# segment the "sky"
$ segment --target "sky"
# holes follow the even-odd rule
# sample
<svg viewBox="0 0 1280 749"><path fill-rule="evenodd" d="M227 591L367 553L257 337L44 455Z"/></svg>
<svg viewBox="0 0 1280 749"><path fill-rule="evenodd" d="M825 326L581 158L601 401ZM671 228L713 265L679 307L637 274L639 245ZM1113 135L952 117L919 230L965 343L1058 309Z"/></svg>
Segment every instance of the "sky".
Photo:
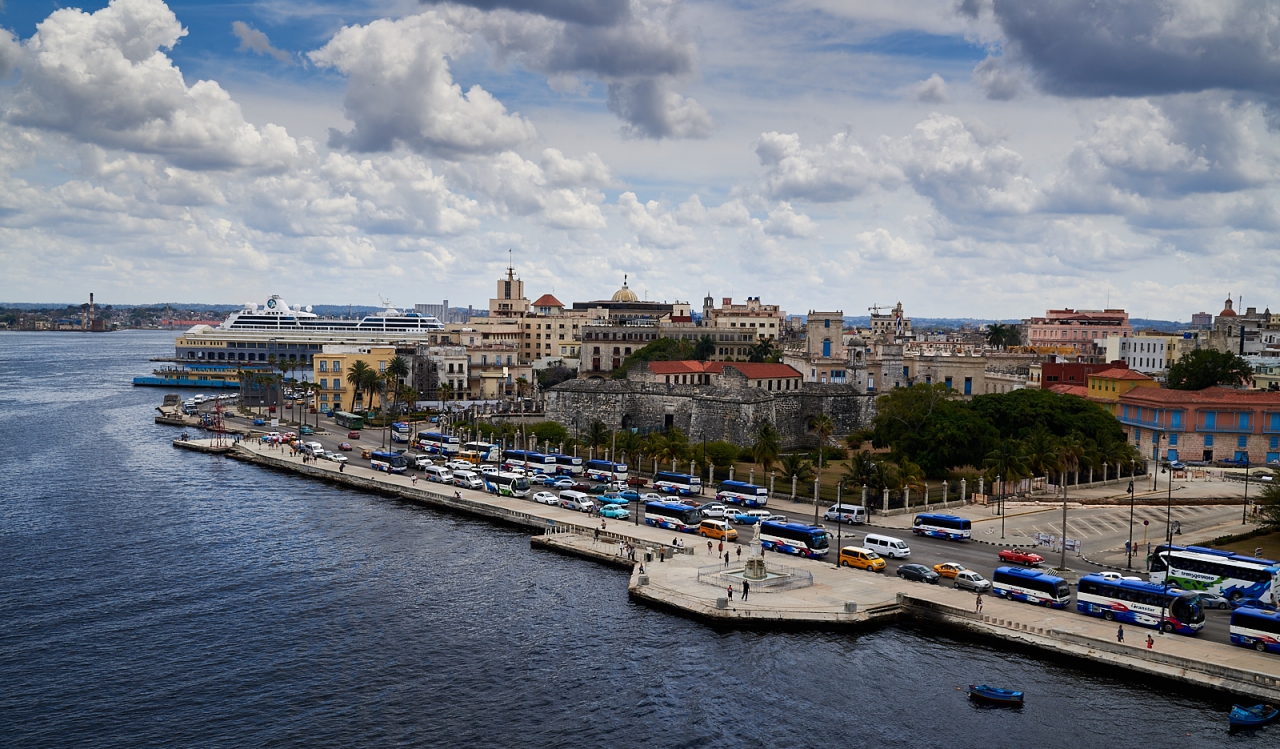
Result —
<svg viewBox="0 0 1280 749"><path fill-rule="evenodd" d="M0 302L79 302L95 291L99 303L258 303L273 293L299 304L486 304L510 260L532 299L551 292L565 304L608 297L626 280L641 297L665 302L757 296L794 314L832 309L855 315L901 301L909 316L1019 318L1056 308L1122 307L1137 317L1187 320L1194 311L1218 312L1229 293L1248 306L1269 307L1279 276L1280 4L1223 0L1057 0L917 0L911 3L840 0L256 0L0 1Z"/></svg>

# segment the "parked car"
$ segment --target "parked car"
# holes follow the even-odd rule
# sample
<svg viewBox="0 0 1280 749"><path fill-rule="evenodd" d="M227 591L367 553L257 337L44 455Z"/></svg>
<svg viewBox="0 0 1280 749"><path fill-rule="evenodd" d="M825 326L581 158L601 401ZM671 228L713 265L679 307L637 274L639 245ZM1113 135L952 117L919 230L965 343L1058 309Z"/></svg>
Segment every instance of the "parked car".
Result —
<svg viewBox="0 0 1280 749"><path fill-rule="evenodd" d="M954 581L955 588L960 589L965 589L980 593L989 591L992 587L991 581L986 579L975 571L966 569L956 574Z"/></svg>
<svg viewBox="0 0 1280 749"><path fill-rule="evenodd" d="M446 467L452 470L474 470L475 466L471 462L460 460L451 460L445 463L445 467Z"/></svg>
<svg viewBox="0 0 1280 749"><path fill-rule="evenodd" d="M347 437L349 439L354 439L356 440L360 439L360 431L353 430L348 432Z"/></svg>
<svg viewBox="0 0 1280 749"><path fill-rule="evenodd" d="M617 505L628 505L630 501L616 493L607 493L602 495L598 499L602 504Z"/></svg>
<svg viewBox="0 0 1280 749"><path fill-rule="evenodd" d="M497 466L490 464L481 464L479 467L479 471L482 475L489 474L495 474L500 472L500 470Z"/></svg>
<svg viewBox="0 0 1280 749"><path fill-rule="evenodd" d="M1001 561L1028 566L1037 566L1045 560L1041 555L1018 548L1000 550L998 557Z"/></svg>
<svg viewBox="0 0 1280 749"><path fill-rule="evenodd" d="M959 563L945 562L933 566L933 571L937 573L942 577L950 578L954 578L961 572L967 569Z"/></svg>
<svg viewBox="0 0 1280 749"><path fill-rule="evenodd" d="M551 485L559 489L574 489L576 482L572 479L566 477L555 479Z"/></svg>
<svg viewBox="0 0 1280 749"><path fill-rule="evenodd" d="M314 431L312 427L305 425L301 426L299 431L301 435L313 435Z"/></svg>
<svg viewBox="0 0 1280 749"><path fill-rule="evenodd" d="M607 505L601 509L599 514L603 517L612 519L625 520L630 518L630 512L625 506L619 505Z"/></svg>
<svg viewBox="0 0 1280 749"><path fill-rule="evenodd" d="M1260 600L1256 598L1239 598L1241 599L1231 600L1230 604L1233 609L1237 609L1246 607L1251 608L1261 609L1269 611L1277 611L1277 606Z"/></svg>
<svg viewBox="0 0 1280 749"><path fill-rule="evenodd" d="M554 493L546 491L541 491L534 494L532 498L534 502L550 505L558 505L560 501L558 497Z"/></svg>
<svg viewBox="0 0 1280 749"><path fill-rule="evenodd" d="M715 538L726 541L736 541L738 538L738 533L736 529L731 528L727 522L723 520L708 519L701 522L699 528L698 533L703 537Z"/></svg>
<svg viewBox="0 0 1280 749"><path fill-rule="evenodd" d="M1203 592L1197 595L1203 609L1214 609L1225 610L1231 608L1230 601L1225 597L1217 593Z"/></svg>
<svg viewBox="0 0 1280 749"><path fill-rule="evenodd" d="M842 567L852 567L877 572L884 570L888 564L874 551L863 547L850 546L841 548L838 558L838 564Z"/></svg>
<svg viewBox="0 0 1280 749"><path fill-rule="evenodd" d="M770 510L747 510L745 511L737 511L732 518L733 522L740 525L753 525L774 516Z"/></svg>
<svg viewBox="0 0 1280 749"><path fill-rule="evenodd" d="M345 452L354 450L351 444L347 442L343 442L338 445L338 449Z"/></svg>
<svg viewBox="0 0 1280 749"><path fill-rule="evenodd" d="M324 456L329 460L334 462L343 463L348 462L348 458L340 453L336 452L329 452Z"/></svg>
<svg viewBox="0 0 1280 749"><path fill-rule="evenodd" d="M934 584L936 584L941 577L935 572L922 564L910 563L901 565L896 569L896 574L903 579Z"/></svg>
<svg viewBox="0 0 1280 749"><path fill-rule="evenodd" d="M721 519L725 518L727 510L724 504L713 502L700 506L701 513L704 518Z"/></svg>

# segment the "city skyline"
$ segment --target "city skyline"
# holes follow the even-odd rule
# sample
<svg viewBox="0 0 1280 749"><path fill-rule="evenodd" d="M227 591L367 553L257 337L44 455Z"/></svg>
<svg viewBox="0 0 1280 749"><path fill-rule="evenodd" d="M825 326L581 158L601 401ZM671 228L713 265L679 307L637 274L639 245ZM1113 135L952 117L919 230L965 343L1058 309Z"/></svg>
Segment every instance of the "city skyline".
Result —
<svg viewBox="0 0 1280 749"><path fill-rule="evenodd" d="M11 302L74 301L95 290L104 302L138 304L180 298L202 303L258 301L273 293L310 303L376 304L380 295L403 307L445 298L482 303L511 257L534 298L549 291L564 301L607 297L627 273L640 298L698 303L702 296L761 297L792 312L902 303L917 317L1022 318L1052 308L1123 308L1136 317L1175 320L1218 310L1227 294L1263 308L1277 279L1276 224L1275 50L1265 35L1278 13L1272 6L1172 2L1106 7L1068 1L1047 9L978 0L913 4L671 2L667 0L473 0L461 3L264 1L247 5L151 0L82 3L83 12L40 1L0 4L0 108L0 227Z"/></svg>

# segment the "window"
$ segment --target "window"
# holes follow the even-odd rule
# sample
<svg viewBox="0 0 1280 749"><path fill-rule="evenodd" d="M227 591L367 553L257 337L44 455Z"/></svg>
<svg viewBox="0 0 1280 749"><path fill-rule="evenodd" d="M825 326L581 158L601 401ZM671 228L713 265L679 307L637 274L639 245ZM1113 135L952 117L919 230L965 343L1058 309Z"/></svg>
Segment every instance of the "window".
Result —
<svg viewBox="0 0 1280 749"><path fill-rule="evenodd" d="M1237 448L1242 449L1246 449L1248 445L1248 437L1245 435L1240 435L1237 439Z"/></svg>
<svg viewBox="0 0 1280 749"><path fill-rule="evenodd" d="M1182 428L1183 413L1180 411L1173 411L1171 414L1171 427L1177 429Z"/></svg>
<svg viewBox="0 0 1280 749"><path fill-rule="evenodd" d="M320 361L319 364L319 371L323 372L327 371L326 364L328 364L324 361Z"/></svg>
<svg viewBox="0 0 1280 749"><path fill-rule="evenodd" d="M331 364L331 370L334 372L340 372L340 361L334 360Z"/></svg>
<svg viewBox="0 0 1280 749"><path fill-rule="evenodd" d="M824 328L830 328L830 319L825 319L824 322Z"/></svg>
<svg viewBox="0 0 1280 749"><path fill-rule="evenodd" d="M1269 445L1271 449L1275 449L1280 448L1280 437L1274 436L1270 438L1270 443Z"/></svg>
<svg viewBox="0 0 1280 749"><path fill-rule="evenodd" d="M1141 442L1141 430L1134 428L1134 435L1135 443L1140 444Z"/></svg>
<svg viewBox="0 0 1280 749"><path fill-rule="evenodd" d="M322 377L319 381L320 387L321 390L327 389L327 379Z"/></svg>
<svg viewBox="0 0 1280 749"><path fill-rule="evenodd" d="M1204 419L1205 417L1205 429L1216 429L1216 412L1208 411L1210 412L1205 412Z"/></svg>
<svg viewBox="0 0 1280 749"><path fill-rule="evenodd" d="M1207 449L1214 446L1214 435L1210 434L1204 435L1204 445Z"/></svg>
<svg viewBox="0 0 1280 749"><path fill-rule="evenodd" d="M1178 445L1179 435L1175 433L1170 433L1168 437L1168 443L1171 447Z"/></svg>
<svg viewBox="0 0 1280 749"><path fill-rule="evenodd" d="M829 338L823 340L822 349L822 354L824 358L829 358L831 355L831 341Z"/></svg>
<svg viewBox="0 0 1280 749"><path fill-rule="evenodd" d="M966 395L972 395L972 377L966 377L964 380L964 386L963 393Z"/></svg>
<svg viewBox="0 0 1280 749"><path fill-rule="evenodd" d="M1242 430L1250 430L1250 413L1239 413L1239 428Z"/></svg>

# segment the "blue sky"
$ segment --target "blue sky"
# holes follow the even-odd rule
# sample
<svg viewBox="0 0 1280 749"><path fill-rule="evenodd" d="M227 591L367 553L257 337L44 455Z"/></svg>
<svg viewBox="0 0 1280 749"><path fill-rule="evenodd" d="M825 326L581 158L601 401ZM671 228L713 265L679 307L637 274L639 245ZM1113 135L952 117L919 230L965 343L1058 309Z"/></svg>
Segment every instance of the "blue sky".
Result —
<svg viewBox="0 0 1280 749"><path fill-rule="evenodd" d="M1138 316L1185 319L1233 294L1264 307L1277 284L1276 123L1280 54L1265 31L1279 20L1273 4L1184 0L1110 4L1069 0L1035 8L1005 0L890 2L703 0L465 0L461 3L129 0L78 4L8 0L0 12L0 236L0 258L12 276L1 301L71 301L93 292L108 302L242 302L276 293L311 303L485 302L510 250L532 297L551 290L565 302L608 296L629 273L633 287L657 300L760 296L792 312L840 308L850 314L901 300L917 316L1025 317L1050 307L1122 305Z"/></svg>

